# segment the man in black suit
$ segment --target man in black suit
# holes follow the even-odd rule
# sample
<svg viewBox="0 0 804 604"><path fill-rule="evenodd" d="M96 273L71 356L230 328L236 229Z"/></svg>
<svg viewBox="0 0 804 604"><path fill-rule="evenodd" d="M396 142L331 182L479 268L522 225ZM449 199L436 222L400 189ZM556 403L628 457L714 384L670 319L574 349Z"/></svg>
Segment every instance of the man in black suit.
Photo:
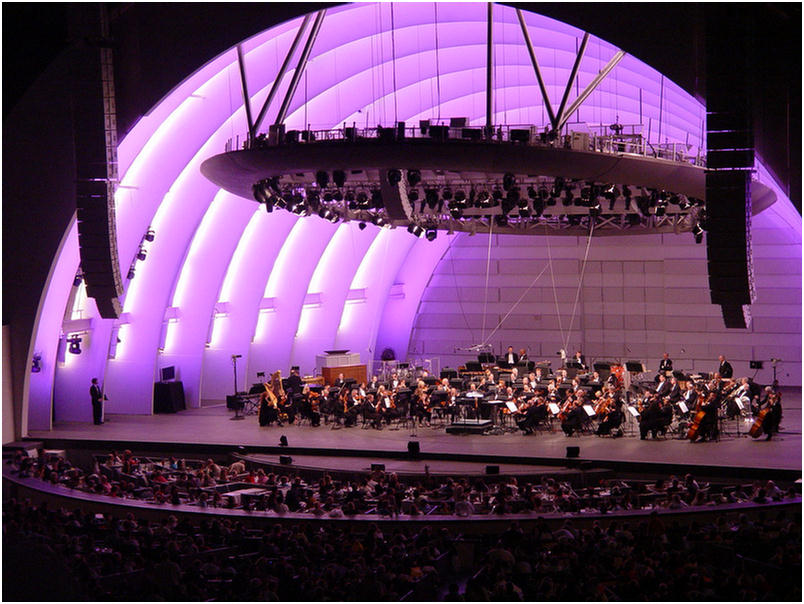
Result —
<svg viewBox="0 0 804 604"><path fill-rule="evenodd" d="M720 364L717 372L721 378L728 379L733 377L733 371L732 367L728 362L723 355L718 356Z"/></svg>
<svg viewBox="0 0 804 604"><path fill-rule="evenodd" d="M664 397L669 395L670 391L670 383L668 382L663 374L659 374L659 381L656 390L656 394L660 397Z"/></svg>
<svg viewBox="0 0 804 604"><path fill-rule="evenodd" d="M673 361L669 357L668 353L665 352L659 366L659 372L666 374L666 372L673 370Z"/></svg>
<svg viewBox="0 0 804 604"><path fill-rule="evenodd" d="M303 382L299 375L299 368L295 366L291 368L291 373L287 380L287 389L288 393L293 394L300 394L302 390L303 386Z"/></svg>
<svg viewBox="0 0 804 604"><path fill-rule="evenodd" d="M585 362L585 357L579 349L572 358L571 361L579 364L583 370L587 369Z"/></svg>
<svg viewBox="0 0 804 604"><path fill-rule="evenodd" d="M93 422L95 425L99 425L103 423L102 417L103 415L103 401L105 398L98 384L98 378L92 378L91 383L90 392L93 411Z"/></svg>
<svg viewBox="0 0 804 604"><path fill-rule="evenodd" d="M513 366L517 364L519 360L519 354L515 353L512 346L509 346L506 353L503 357L503 361L509 366Z"/></svg>
<svg viewBox="0 0 804 604"><path fill-rule="evenodd" d="M682 396L682 392L677 380L674 376L670 380L670 386L669 391L667 395L668 401L673 404L680 400Z"/></svg>

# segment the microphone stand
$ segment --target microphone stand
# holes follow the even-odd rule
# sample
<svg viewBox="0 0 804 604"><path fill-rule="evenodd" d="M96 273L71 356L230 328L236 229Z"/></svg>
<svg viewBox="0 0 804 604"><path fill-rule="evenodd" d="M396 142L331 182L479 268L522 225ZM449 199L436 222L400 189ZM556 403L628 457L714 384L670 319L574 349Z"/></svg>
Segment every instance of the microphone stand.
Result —
<svg viewBox="0 0 804 604"><path fill-rule="evenodd" d="M235 408L235 415L231 420L242 420L246 418L240 414L241 405L240 407L240 400L238 400L237 383L237 361L238 355L232 355L232 359L234 374L234 388Z"/></svg>

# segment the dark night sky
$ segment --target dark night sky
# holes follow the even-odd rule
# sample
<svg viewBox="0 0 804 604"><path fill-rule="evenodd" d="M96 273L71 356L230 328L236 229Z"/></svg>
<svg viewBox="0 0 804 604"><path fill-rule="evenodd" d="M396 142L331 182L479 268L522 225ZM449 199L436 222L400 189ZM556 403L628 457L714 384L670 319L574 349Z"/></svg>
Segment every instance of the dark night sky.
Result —
<svg viewBox="0 0 804 604"><path fill-rule="evenodd" d="M788 181L794 204L801 208L801 5L797 3L746 3L723 5L688 3L629 4L601 3L510 3L575 25L617 45L656 68L690 92L706 97L704 21L717 10L737 10L752 24L757 79L754 84L757 149L782 181ZM233 4L109 4L113 19L113 33L121 46L117 58L119 127L124 131L164 93L203 62L245 37L290 17L319 8L319 3L269 3ZM94 10L96 5L63 3L3 3L3 112L4 118L36 79L60 52L80 34L83 11ZM731 31L720 31L723 45L732 43Z"/></svg>

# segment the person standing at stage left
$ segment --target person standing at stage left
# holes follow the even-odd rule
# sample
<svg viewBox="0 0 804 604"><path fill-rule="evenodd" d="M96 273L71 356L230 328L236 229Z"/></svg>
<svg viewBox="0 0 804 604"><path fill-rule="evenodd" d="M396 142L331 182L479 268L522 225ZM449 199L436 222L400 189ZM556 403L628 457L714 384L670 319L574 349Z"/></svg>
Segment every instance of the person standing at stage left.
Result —
<svg viewBox="0 0 804 604"><path fill-rule="evenodd" d="M98 425L103 424L103 400L107 400L100 387L97 378L92 378L91 383L90 391L93 413L93 424Z"/></svg>

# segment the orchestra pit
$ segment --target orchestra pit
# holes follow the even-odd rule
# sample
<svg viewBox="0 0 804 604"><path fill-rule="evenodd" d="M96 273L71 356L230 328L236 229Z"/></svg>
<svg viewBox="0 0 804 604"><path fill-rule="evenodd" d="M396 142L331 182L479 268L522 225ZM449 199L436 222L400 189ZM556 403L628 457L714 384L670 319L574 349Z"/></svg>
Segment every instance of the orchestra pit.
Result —
<svg viewBox="0 0 804 604"><path fill-rule="evenodd" d="M3 599L10 600L252 601L801 600L801 344L800 5L725 5L571 4L523 5L519 3L337 3L3 5L6 39L3 215Z"/></svg>

